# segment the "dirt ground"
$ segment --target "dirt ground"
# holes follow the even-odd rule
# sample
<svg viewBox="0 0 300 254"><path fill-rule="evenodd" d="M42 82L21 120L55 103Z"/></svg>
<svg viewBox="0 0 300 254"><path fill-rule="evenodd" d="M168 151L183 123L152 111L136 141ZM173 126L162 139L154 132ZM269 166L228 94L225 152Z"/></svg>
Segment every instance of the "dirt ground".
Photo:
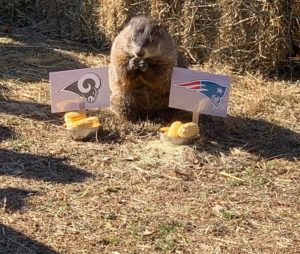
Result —
<svg viewBox="0 0 300 254"><path fill-rule="evenodd" d="M28 38L1 36L0 41L0 248L0 253L69 253L109 253L113 254L134 253L277 253L300 253L300 83L280 80L267 81L247 73L243 76L232 75L232 86L229 115L225 120L206 117L200 119L202 136L192 146L174 146L163 144L159 141L158 130L163 124L149 121L135 123L121 122L106 110L89 113L100 118L103 126L98 138L85 142L78 142L67 139L63 124L62 114L50 114L48 72L94 66L107 66L109 57L86 45L78 45L67 41L43 40L33 41ZM205 67L206 70L226 74L226 68Z"/></svg>

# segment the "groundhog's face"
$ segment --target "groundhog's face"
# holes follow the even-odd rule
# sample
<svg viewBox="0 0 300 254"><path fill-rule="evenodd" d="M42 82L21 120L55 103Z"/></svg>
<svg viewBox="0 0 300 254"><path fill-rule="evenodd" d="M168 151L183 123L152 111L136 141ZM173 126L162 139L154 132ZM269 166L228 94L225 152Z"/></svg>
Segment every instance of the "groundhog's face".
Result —
<svg viewBox="0 0 300 254"><path fill-rule="evenodd" d="M165 39L166 30L157 23L149 20L150 19L144 19L138 18L136 19L132 19L128 26L129 33L130 33L127 39L126 44L127 53L133 56L141 58L146 58L157 57L161 55L162 43L164 43Z"/></svg>

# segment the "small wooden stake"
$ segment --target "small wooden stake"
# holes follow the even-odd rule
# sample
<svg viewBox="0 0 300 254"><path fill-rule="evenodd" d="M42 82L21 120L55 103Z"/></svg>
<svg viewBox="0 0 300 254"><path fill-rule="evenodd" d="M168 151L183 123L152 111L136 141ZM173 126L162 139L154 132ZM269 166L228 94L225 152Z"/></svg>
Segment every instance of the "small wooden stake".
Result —
<svg viewBox="0 0 300 254"><path fill-rule="evenodd" d="M201 102L199 102L196 108L193 112L192 121L198 125L199 123L199 117L201 110L201 106L202 106Z"/></svg>
<svg viewBox="0 0 300 254"><path fill-rule="evenodd" d="M85 104L85 102L81 100L79 102L79 112L84 113L85 113L86 109Z"/></svg>
<svg viewBox="0 0 300 254"><path fill-rule="evenodd" d="M192 121L198 125L199 119L199 112L197 111L195 111L193 112Z"/></svg>

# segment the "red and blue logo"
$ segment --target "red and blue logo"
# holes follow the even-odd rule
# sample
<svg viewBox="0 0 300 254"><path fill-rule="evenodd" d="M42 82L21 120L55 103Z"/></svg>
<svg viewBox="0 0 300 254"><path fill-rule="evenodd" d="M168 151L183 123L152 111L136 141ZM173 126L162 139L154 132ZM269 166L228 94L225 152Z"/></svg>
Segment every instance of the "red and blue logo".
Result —
<svg viewBox="0 0 300 254"><path fill-rule="evenodd" d="M183 88L197 92L209 99L209 100L214 106L218 108L222 99L226 93L227 87L223 85L217 83L213 81L205 80L196 80L194 81L186 82L175 84L174 85L174 86Z"/></svg>

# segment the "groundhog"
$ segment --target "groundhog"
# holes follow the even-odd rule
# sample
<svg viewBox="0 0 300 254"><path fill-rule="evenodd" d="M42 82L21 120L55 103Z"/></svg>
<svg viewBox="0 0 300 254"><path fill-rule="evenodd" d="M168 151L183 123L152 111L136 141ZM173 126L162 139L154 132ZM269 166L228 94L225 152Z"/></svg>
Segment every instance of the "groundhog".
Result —
<svg viewBox="0 0 300 254"><path fill-rule="evenodd" d="M147 117L152 118L158 113L168 110L169 94L173 67L178 65L179 59L175 45L169 33L158 21L143 16L139 16L133 18L117 36L113 42L111 52L111 65L109 69L109 74L111 93L111 109L118 115L130 119L141 119ZM186 67L186 65L183 61L179 66Z"/></svg>

